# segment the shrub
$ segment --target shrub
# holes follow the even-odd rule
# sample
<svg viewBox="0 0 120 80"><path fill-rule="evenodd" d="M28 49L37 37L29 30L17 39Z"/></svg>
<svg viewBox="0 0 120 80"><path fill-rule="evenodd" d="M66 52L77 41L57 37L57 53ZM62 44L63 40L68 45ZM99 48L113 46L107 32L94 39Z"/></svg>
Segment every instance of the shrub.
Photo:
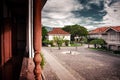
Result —
<svg viewBox="0 0 120 80"><path fill-rule="evenodd" d="M53 46L53 40L50 40L50 41L46 39L45 41L44 39L43 43L46 45L50 45Z"/></svg>
<svg viewBox="0 0 120 80"><path fill-rule="evenodd" d="M70 44L74 44L74 41L70 41Z"/></svg>
<svg viewBox="0 0 120 80"><path fill-rule="evenodd" d="M84 39L83 37L83 42L86 43L88 43L86 36Z"/></svg>
<svg viewBox="0 0 120 80"><path fill-rule="evenodd" d="M53 44L53 40L50 40L49 43L51 46L55 46Z"/></svg>
<svg viewBox="0 0 120 80"><path fill-rule="evenodd" d="M40 54L40 55L42 59L41 63L40 63L42 70L45 64L45 59L43 55L44 54Z"/></svg>
<svg viewBox="0 0 120 80"><path fill-rule="evenodd" d="M120 51L117 50L112 52L114 52L114 54L120 54Z"/></svg>
<svg viewBox="0 0 120 80"><path fill-rule="evenodd" d="M58 46L59 51L61 48L59 48L63 45L61 44L64 43L64 37L56 37L58 36L54 37L54 40L53 40Z"/></svg>
<svg viewBox="0 0 120 80"><path fill-rule="evenodd" d="M69 40L65 40L65 45L68 46L70 41Z"/></svg>
<svg viewBox="0 0 120 80"><path fill-rule="evenodd" d="M49 44L49 39L48 41L47 39L42 42L45 44Z"/></svg>
<svg viewBox="0 0 120 80"><path fill-rule="evenodd" d="M92 44L94 44L95 48L100 48L105 47L103 46L107 43L102 39L95 39L89 42Z"/></svg>

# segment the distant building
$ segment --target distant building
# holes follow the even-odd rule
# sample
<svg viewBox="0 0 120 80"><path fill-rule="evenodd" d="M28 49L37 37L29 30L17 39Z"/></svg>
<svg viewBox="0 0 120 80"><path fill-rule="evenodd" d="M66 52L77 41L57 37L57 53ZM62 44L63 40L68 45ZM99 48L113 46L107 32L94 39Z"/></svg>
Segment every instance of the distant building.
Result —
<svg viewBox="0 0 120 80"><path fill-rule="evenodd" d="M89 37L92 38L100 38L105 39L106 37L105 38L106 32L109 28L110 27L100 27L102 28L97 28L89 32Z"/></svg>
<svg viewBox="0 0 120 80"><path fill-rule="evenodd" d="M62 37L60 38L64 37L64 40L69 40L70 42L71 38L70 35L71 37L70 33L69 33L65 31L60 28L53 28L53 30L49 32L48 33L48 40L53 40L55 36L56 37Z"/></svg>
<svg viewBox="0 0 120 80"><path fill-rule="evenodd" d="M112 50L120 50L120 26L114 26L110 27L104 27L98 28L89 32L89 37L92 38L101 38L105 40L107 44L107 48L108 48Z"/></svg>

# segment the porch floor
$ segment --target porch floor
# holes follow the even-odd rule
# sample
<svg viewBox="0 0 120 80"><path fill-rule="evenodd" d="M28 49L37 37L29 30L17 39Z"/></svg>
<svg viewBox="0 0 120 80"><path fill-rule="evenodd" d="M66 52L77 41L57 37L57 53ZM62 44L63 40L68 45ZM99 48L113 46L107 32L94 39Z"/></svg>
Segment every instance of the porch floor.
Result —
<svg viewBox="0 0 120 80"><path fill-rule="evenodd" d="M23 59L22 66L20 74L20 76L19 80L35 80L33 70L34 70L34 66L35 66L32 58L30 58L24 57Z"/></svg>
<svg viewBox="0 0 120 80"><path fill-rule="evenodd" d="M21 67L23 56L19 55L18 55L14 57L13 57L8 61L3 65L5 66L1 66L0 69L0 80L19 80L19 78Z"/></svg>

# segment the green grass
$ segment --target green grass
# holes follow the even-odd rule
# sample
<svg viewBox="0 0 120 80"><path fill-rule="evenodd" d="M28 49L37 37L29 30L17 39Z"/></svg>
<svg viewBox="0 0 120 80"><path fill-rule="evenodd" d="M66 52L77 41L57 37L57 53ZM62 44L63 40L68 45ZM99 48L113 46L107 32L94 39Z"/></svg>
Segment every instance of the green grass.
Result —
<svg viewBox="0 0 120 80"><path fill-rule="evenodd" d="M77 44L71 43L73 44L69 44L73 47L78 46L83 46L81 44Z"/></svg>
<svg viewBox="0 0 120 80"><path fill-rule="evenodd" d="M100 48L89 48L93 50L104 51L108 51L106 49Z"/></svg>
<svg viewBox="0 0 120 80"><path fill-rule="evenodd" d="M116 51L108 50L101 48L91 48L89 49L100 51L106 51L111 52L111 53L116 55L120 55L120 51Z"/></svg>

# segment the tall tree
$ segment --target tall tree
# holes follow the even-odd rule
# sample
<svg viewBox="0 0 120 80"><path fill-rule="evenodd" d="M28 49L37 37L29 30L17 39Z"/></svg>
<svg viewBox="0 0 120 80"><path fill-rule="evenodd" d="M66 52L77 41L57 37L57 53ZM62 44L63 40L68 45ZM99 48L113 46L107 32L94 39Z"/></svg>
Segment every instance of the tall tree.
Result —
<svg viewBox="0 0 120 80"><path fill-rule="evenodd" d="M74 25L64 26L63 29L64 30L70 33L71 34L71 38L73 42L75 36L82 37L83 36L87 36L88 32L86 28L77 24Z"/></svg>

